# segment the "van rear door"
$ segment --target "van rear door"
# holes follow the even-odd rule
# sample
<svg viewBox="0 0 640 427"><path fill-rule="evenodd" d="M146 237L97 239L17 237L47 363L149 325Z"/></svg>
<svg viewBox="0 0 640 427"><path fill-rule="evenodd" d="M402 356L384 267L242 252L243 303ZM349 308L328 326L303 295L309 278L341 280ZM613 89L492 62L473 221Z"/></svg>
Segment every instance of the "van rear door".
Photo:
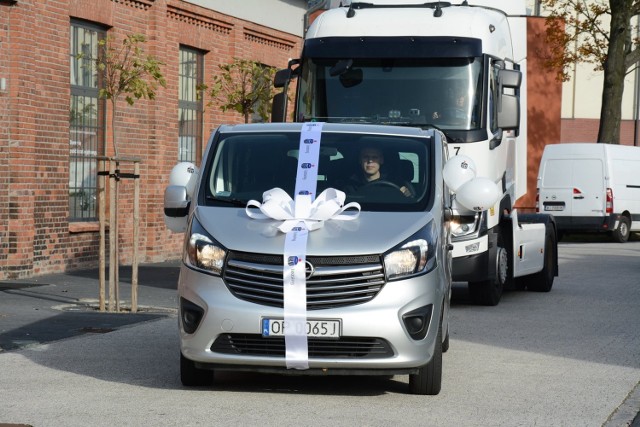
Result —
<svg viewBox="0 0 640 427"><path fill-rule="evenodd" d="M599 217L604 217L606 199L605 190L604 167L603 160L599 159L573 159L572 178L572 215L576 220L580 218Z"/></svg>
<svg viewBox="0 0 640 427"><path fill-rule="evenodd" d="M564 224L577 225L584 222L585 217L595 217L604 215L605 192L604 187L604 168L602 160L598 159L548 159L543 163L542 178L540 185L540 196L541 210L552 214L557 217L566 217Z"/></svg>

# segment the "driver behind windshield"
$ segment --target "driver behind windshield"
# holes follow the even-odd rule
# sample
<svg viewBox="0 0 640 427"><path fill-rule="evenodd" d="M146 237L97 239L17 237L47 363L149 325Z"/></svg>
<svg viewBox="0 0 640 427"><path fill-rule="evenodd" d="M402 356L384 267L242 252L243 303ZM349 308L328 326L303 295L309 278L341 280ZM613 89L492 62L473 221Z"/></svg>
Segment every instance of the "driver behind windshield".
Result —
<svg viewBox="0 0 640 427"><path fill-rule="evenodd" d="M390 180L390 176L381 169L384 163L384 155L380 149L372 147L364 147L359 154L359 161L360 169L350 176L347 185L347 191L356 191L368 185L388 183L395 184L402 193L407 197L412 197L411 183L405 182L399 184Z"/></svg>

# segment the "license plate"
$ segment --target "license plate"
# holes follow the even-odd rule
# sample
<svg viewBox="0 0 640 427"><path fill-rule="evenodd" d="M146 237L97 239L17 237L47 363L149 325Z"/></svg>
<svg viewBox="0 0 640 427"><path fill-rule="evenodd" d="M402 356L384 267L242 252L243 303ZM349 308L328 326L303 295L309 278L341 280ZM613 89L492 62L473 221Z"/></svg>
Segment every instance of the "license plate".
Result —
<svg viewBox="0 0 640 427"><path fill-rule="evenodd" d="M560 211L564 210L565 207L561 205L545 205L544 207L545 211Z"/></svg>
<svg viewBox="0 0 640 427"><path fill-rule="evenodd" d="M329 338L339 338L341 331L341 320L337 319L307 319L306 326L306 333L308 337ZM286 325L283 319L262 318L262 337L284 337Z"/></svg>

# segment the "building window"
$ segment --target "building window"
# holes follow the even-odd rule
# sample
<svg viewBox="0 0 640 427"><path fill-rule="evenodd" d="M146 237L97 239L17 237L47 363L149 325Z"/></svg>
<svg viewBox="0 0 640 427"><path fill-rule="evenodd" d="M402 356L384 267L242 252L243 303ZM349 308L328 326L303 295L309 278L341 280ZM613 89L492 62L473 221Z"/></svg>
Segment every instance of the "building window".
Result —
<svg viewBox="0 0 640 427"><path fill-rule="evenodd" d="M104 101L99 99L98 95L100 80L94 63L98 50L98 40L105 36L105 32L97 26L72 20L70 35L70 127L69 190L69 221L97 221L97 157L100 150L104 145L104 112L105 114Z"/></svg>
<svg viewBox="0 0 640 427"><path fill-rule="evenodd" d="M179 70L179 92L178 119L179 123L178 162L188 161L198 164L200 160L201 152L203 120L203 101L198 95L198 88L203 82L203 67L204 57L201 52L184 47L180 47Z"/></svg>
<svg viewBox="0 0 640 427"><path fill-rule="evenodd" d="M253 90L255 94L258 90L264 92L266 87L266 91L271 91L273 78L276 70L272 67L268 66L264 64L260 64L262 73L259 75L253 83ZM262 98L258 98L256 102L253 106L253 112L250 119L251 123L263 123L268 121L271 111L271 102L264 103Z"/></svg>

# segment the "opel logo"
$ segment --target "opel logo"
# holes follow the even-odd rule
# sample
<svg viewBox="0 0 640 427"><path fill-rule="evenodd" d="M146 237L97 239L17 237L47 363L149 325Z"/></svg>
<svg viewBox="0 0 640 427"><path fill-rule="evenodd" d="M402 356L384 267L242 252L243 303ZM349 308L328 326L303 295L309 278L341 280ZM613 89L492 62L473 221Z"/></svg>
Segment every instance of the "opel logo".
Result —
<svg viewBox="0 0 640 427"><path fill-rule="evenodd" d="M310 279L313 275L315 272L315 268L310 262L305 260L305 275L306 279Z"/></svg>

